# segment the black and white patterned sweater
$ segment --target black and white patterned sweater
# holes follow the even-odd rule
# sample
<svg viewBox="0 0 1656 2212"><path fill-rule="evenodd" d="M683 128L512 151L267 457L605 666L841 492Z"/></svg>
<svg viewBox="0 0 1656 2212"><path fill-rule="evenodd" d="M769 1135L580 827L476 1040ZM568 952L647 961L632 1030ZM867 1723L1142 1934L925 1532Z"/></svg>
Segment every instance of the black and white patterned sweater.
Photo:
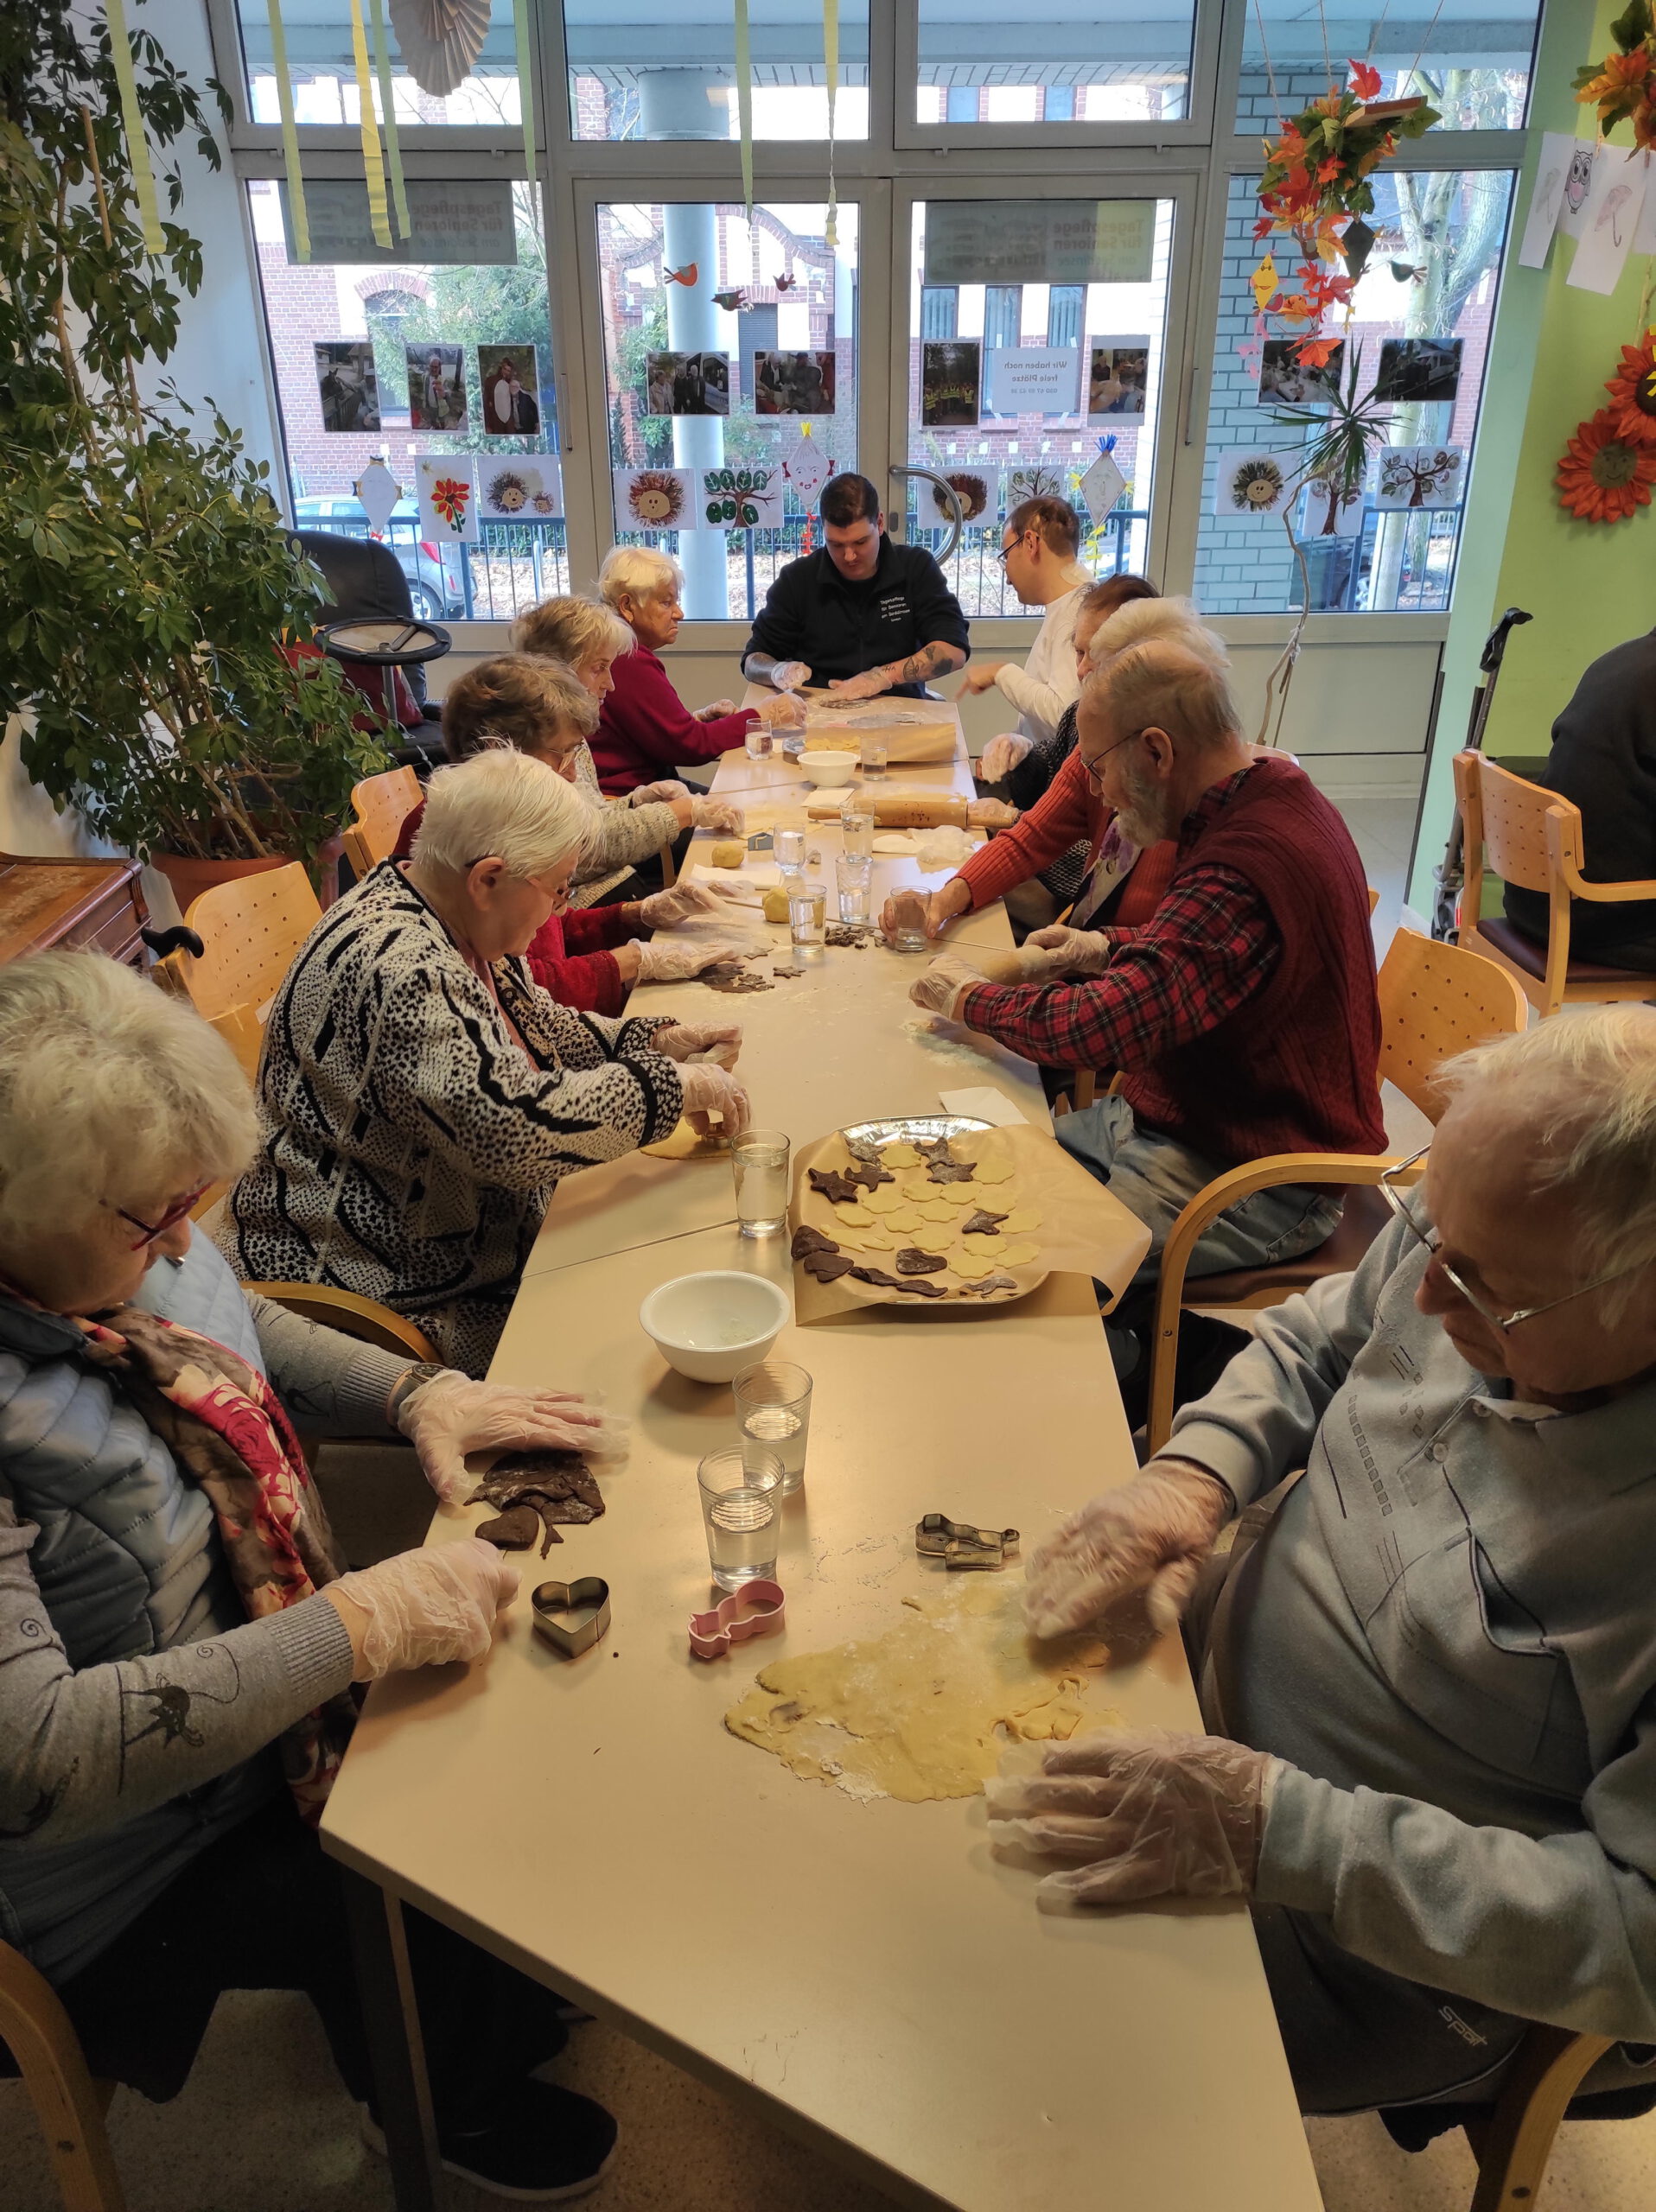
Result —
<svg viewBox="0 0 1656 2212"><path fill-rule="evenodd" d="M243 1281L309 1281L347 1289L385 1304L422 1326L452 1366L484 1375L547 1205L562 1177L667 1134L681 1114L682 1086L676 1064L649 1047L663 1018L607 1018L561 1007L532 982L520 958L494 964L500 1006L394 860L385 861L322 917L277 992L267 1024L257 1088L262 1147L231 1194L219 1241ZM500 1014L505 1007L528 1050L518 1046Z"/></svg>

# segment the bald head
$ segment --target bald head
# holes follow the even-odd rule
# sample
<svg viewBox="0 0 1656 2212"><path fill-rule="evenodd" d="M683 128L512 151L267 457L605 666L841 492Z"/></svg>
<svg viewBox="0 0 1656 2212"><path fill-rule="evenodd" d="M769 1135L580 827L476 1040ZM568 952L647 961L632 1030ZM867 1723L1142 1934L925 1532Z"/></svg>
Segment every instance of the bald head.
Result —
<svg viewBox="0 0 1656 2212"><path fill-rule="evenodd" d="M1126 647L1086 680L1081 693L1080 713L1102 717L1117 736L1152 723L1165 731L1181 753L1240 742L1237 712L1221 666L1208 654L1172 635L1162 635Z"/></svg>
<svg viewBox="0 0 1656 2212"><path fill-rule="evenodd" d="M1175 635L1157 637L1126 647L1084 682L1078 706L1078 749L1099 796L1117 812L1123 834L1142 848L1171 837L1207 787L1247 766L1251 760L1223 671L1201 638L1187 644Z"/></svg>

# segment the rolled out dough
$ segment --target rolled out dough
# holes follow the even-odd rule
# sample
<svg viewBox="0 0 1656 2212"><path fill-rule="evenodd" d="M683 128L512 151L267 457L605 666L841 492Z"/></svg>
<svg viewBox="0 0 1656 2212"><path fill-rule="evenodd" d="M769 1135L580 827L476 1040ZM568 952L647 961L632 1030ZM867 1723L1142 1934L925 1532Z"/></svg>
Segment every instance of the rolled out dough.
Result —
<svg viewBox="0 0 1656 2212"><path fill-rule="evenodd" d="M754 1688L724 1716L729 1732L774 1754L799 1777L830 1782L854 1798L887 1796L909 1802L976 1795L997 1766L1008 1739L1067 1739L1086 1721L1104 1726L1109 1713L1081 1703L1091 1675L1107 1658L1106 1646L1084 1634L1033 1646L1022 1618L1022 1581L997 1579L904 1599L905 1616L886 1633L820 1652L774 1660L758 1671Z"/></svg>

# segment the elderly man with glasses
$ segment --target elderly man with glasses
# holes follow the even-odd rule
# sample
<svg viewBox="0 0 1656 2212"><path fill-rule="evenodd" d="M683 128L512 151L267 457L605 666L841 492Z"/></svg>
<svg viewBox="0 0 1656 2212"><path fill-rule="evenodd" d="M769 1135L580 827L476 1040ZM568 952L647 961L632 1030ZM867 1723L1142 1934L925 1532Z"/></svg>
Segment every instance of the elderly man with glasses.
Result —
<svg viewBox="0 0 1656 2212"><path fill-rule="evenodd" d="M990 1786L1009 1836L1067 1863L1043 1885L1064 1901L1122 1904L1167 1894L1248 1896L1303 2108L1323 2112L1492 2096L1529 2020L1618 2039L1587 2082L1590 2091L1656 2076L1656 1618L1649 1593L1656 1538L1656 1012L1640 1006L1557 1020L1453 1061L1424 1184L1390 1192L1399 1217L1360 1267L1262 1316L1258 1336L1133 1482L1084 1506L1034 1558L1026 1607L1040 1635L1079 1627L1136 1591L1163 1627L1182 1613L1210 1737L1103 1734L1054 1749L1036 1780Z"/></svg>

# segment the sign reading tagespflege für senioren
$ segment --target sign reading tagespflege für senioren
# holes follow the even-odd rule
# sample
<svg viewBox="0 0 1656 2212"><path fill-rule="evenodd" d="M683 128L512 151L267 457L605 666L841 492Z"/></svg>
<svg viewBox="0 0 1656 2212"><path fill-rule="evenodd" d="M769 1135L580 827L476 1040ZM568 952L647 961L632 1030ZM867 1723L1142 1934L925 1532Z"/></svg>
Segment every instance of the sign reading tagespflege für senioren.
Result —
<svg viewBox="0 0 1656 2212"><path fill-rule="evenodd" d="M411 234L387 249L374 241L366 187L363 180L307 179L305 194L313 264L453 265L513 265L519 260L510 181L407 180ZM288 261L294 264L293 236L285 182L278 185Z"/></svg>
<svg viewBox="0 0 1656 2212"><path fill-rule="evenodd" d="M1154 200L933 200L926 207L924 283L927 285L1048 283L1065 284L1143 283L1150 277L1156 212Z"/></svg>

